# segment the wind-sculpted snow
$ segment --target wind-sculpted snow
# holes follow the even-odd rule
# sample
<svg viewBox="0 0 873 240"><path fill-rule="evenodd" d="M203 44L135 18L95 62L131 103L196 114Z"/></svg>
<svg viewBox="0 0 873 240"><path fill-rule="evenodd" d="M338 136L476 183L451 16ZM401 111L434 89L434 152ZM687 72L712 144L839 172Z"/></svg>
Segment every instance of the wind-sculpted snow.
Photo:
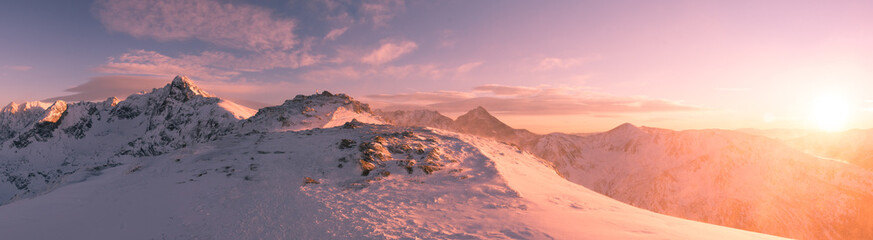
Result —
<svg viewBox="0 0 873 240"><path fill-rule="evenodd" d="M770 239L774 237L656 214L618 202L560 178L547 163L513 147L490 140L436 130L367 124L354 121L334 128L227 135L216 141L195 144L158 156L141 157L121 156L108 158L123 165L94 171L101 174L33 199L0 206L0 230L5 238L16 239L159 239L544 239L700 239L715 236L732 239Z"/></svg>

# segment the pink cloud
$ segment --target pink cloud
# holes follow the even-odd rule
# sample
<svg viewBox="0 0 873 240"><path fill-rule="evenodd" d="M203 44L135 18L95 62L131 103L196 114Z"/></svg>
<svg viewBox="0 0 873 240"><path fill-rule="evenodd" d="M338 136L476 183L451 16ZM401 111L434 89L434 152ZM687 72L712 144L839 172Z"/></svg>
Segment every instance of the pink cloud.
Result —
<svg viewBox="0 0 873 240"><path fill-rule="evenodd" d="M456 71L459 73L465 73L470 71L478 67L484 63L482 62L473 62L465 64L464 64L456 68Z"/></svg>
<svg viewBox="0 0 873 240"><path fill-rule="evenodd" d="M141 50L132 50L117 57L110 57L104 65L99 66L94 69L98 73L144 75L171 77L177 75L187 75L193 78L204 80L225 80L239 75L243 72L258 72L278 68L296 68L316 64L322 57L299 52L291 52L271 51L239 57L229 53L214 51L207 51L197 55L182 55L178 57L171 57L153 51Z"/></svg>
<svg viewBox="0 0 873 240"><path fill-rule="evenodd" d="M297 42L294 32L298 23L291 19L280 18L274 15L272 10L265 8L244 4L223 3L209 0L175 0L171 1L157 0L124 1L116 0L98 0L94 8L97 16L109 30L126 33L139 38L151 38L161 41L196 39L222 46L255 51L276 50L288 50L293 48Z"/></svg>
<svg viewBox="0 0 873 240"><path fill-rule="evenodd" d="M536 72L570 68L579 66L585 63L598 59L600 57L575 58L561 58L547 57L538 61L532 69L532 71Z"/></svg>
<svg viewBox="0 0 873 240"><path fill-rule="evenodd" d="M331 30L324 38L326 40L334 40L346 32L349 28L350 27L342 27L344 28L339 28Z"/></svg>
<svg viewBox="0 0 873 240"><path fill-rule="evenodd" d="M410 41L388 41L386 40L380 47L374 50L362 58L361 59L362 62L377 65L383 64L391 61L401 56L411 52L417 48L417 43Z"/></svg>
<svg viewBox="0 0 873 240"><path fill-rule="evenodd" d="M93 70L100 73L119 74L142 75L169 77L177 75L186 75L200 79L228 79L229 77L239 75L240 71L230 71L208 66L203 63L202 59L190 56L179 58L169 57L153 51L139 50L134 50L117 57L110 57L106 64L97 67Z"/></svg>
<svg viewBox="0 0 873 240"><path fill-rule="evenodd" d="M32 66L18 65L7 65L2 67L5 69L7 69L17 71L28 71L32 69Z"/></svg>
<svg viewBox="0 0 873 240"><path fill-rule="evenodd" d="M461 101L474 98L474 94L468 92L446 91L438 91L436 92L416 92L410 93L388 94L377 94L365 96L364 98L380 101L410 104L415 104L424 105L447 102Z"/></svg>
<svg viewBox="0 0 873 240"><path fill-rule="evenodd" d="M511 86L495 84L488 84L479 86L473 88L474 91L486 92L490 92L495 94L499 96L517 96L530 95L541 92L542 90L538 88L518 86Z"/></svg>

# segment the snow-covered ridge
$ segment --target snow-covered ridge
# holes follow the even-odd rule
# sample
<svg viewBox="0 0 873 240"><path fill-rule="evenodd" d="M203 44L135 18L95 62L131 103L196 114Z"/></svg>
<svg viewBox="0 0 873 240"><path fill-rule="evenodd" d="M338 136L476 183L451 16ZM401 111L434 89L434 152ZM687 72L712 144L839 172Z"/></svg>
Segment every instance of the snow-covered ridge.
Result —
<svg viewBox="0 0 873 240"><path fill-rule="evenodd" d="M242 123L242 132L259 131L296 131L317 128L328 128L338 126L354 119L366 123L384 123L381 119L373 113L368 105L355 100L344 94L335 94L325 91L320 94L309 95L298 95L278 106L262 108L253 116Z"/></svg>

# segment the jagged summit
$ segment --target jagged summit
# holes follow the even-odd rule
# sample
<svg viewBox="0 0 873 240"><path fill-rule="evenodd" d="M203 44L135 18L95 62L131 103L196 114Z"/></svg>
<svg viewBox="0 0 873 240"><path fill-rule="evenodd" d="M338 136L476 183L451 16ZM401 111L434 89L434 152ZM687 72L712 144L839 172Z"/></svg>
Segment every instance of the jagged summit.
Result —
<svg viewBox="0 0 873 240"><path fill-rule="evenodd" d="M109 107L113 107L117 105L120 101L117 97L113 96L108 98L103 102L103 106L107 108Z"/></svg>
<svg viewBox="0 0 873 240"><path fill-rule="evenodd" d="M45 114L39 123L44 123L49 122L53 123L59 121L60 119L65 113L67 109L67 103L62 100L57 100L48 108Z"/></svg>
<svg viewBox="0 0 873 240"><path fill-rule="evenodd" d="M9 113L14 113L18 111L18 105L17 103L13 101L1 109L0 108L0 112Z"/></svg>
<svg viewBox="0 0 873 240"><path fill-rule="evenodd" d="M184 76L176 76L171 83L164 87L164 89L168 90L169 96L177 99L178 100L187 100L195 96L210 97L216 97L212 95L196 86L188 77Z"/></svg>

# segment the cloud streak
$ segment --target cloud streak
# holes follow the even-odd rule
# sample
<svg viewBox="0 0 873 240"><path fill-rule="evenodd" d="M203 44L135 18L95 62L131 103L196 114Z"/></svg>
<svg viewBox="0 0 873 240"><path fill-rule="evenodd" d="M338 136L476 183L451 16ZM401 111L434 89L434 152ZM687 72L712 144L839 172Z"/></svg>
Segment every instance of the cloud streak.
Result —
<svg viewBox="0 0 873 240"><path fill-rule="evenodd" d="M561 58L547 57L538 61L536 65L532 69L532 71L537 72L549 71L554 70L561 69L565 69L579 66L585 63L593 61L597 59L597 57L581 58Z"/></svg>
<svg viewBox="0 0 873 240"><path fill-rule="evenodd" d="M411 93L370 95L366 98L402 105L417 104L422 107L444 112L463 112L478 106L482 106L494 112L506 114L527 115L574 115L583 114L594 115L689 111L700 111L706 109L699 107L662 99L618 96L571 88L545 87L531 87L496 85L492 84L475 87L472 92L419 92Z"/></svg>
<svg viewBox="0 0 873 240"><path fill-rule="evenodd" d="M32 66L20 65L6 65L2 68L17 71L28 71L32 69Z"/></svg>
<svg viewBox="0 0 873 240"><path fill-rule="evenodd" d="M117 57L110 57L105 64L98 66L93 70L100 73L146 75L168 77L179 75L187 75L193 78L204 80L225 80L245 72L258 72L271 69L282 68L288 68L292 69L315 64L321 60L322 56L315 56L300 52L268 52L240 57L229 53L216 51L207 51L197 55L182 55L178 57L167 56L154 51L140 50L132 50Z"/></svg>
<svg viewBox="0 0 873 240"><path fill-rule="evenodd" d="M294 32L298 23L292 19L281 18L274 15L272 10L251 5L224 3L208 0L149 0L133 1L99 0L95 3L94 12L98 18L109 30L126 33L138 38L150 38L162 41L173 41L195 39L226 47L255 51L278 50L288 50L293 48L298 42Z"/></svg>
<svg viewBox="0 0 873 240"><path fill-rule="evenodd" d="M111 97L125 98L130 95L138 92L160 87L168 83L168 80L164 78L137 76L125 76L113 75L111 76L102 76L90 78L88 82L65 90L74 94L47 99L43 100L49 102L57 100L74 101L85 101L102 100Z"/></svg>
<svg viewBox="0 0 873 240"><path fill-rule="evenodd" d="M343 34L350 28L348 27L342 27L344 28L339 28L331 30L324 38L326 40L334 40L336 39Z"/></svg>

